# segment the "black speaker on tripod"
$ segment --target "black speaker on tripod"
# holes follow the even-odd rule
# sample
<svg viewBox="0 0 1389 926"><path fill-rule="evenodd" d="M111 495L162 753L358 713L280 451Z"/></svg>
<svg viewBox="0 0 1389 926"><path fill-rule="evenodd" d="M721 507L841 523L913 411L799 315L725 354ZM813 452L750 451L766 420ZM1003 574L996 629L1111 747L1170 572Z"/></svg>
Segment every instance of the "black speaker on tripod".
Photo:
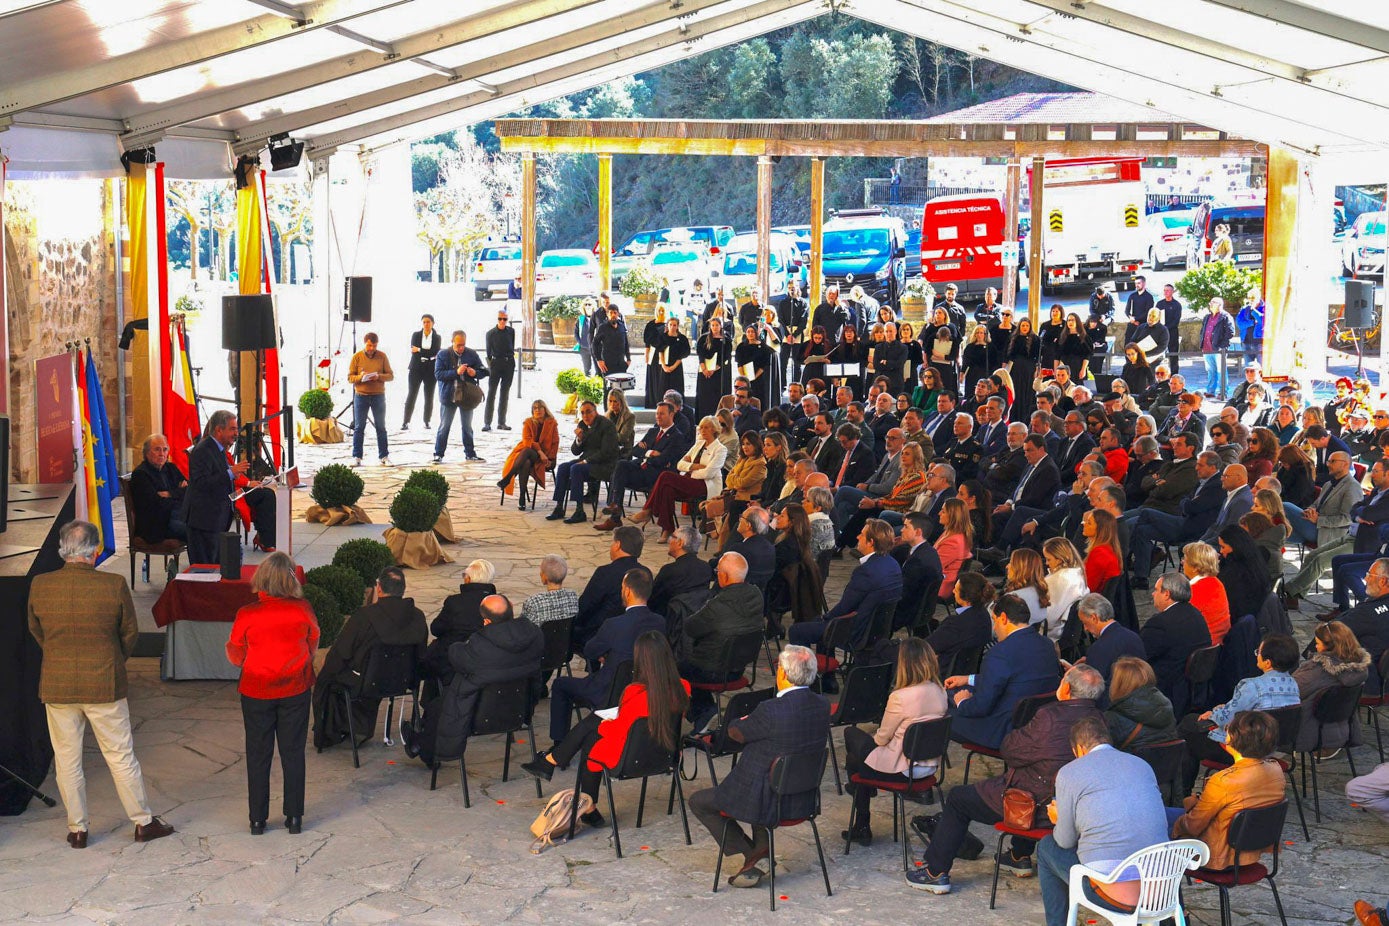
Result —
<svg viewBox="0 0 1389 926"><path fill-rule="evenodd" d="M372 294L372 278L363 276L345 277L344 320L354 322L371 322Z"/></svg>
<svg viewBox="0 0 1389 926"><path fill-rule="evenodd" d="M1375 285L1371 282L1363 280L1346 280L1345 285L1345 306L1342 323L1344 329L1367 330L1375 327L1374 308Z"/></svg>
<svg viewBox="0 0 1389 926"><path fill-rule="evenodd" d="M278 346L276 337L273 300L269 294L223 296L222 348L231 351L253 351L274 349Z"/></svg>

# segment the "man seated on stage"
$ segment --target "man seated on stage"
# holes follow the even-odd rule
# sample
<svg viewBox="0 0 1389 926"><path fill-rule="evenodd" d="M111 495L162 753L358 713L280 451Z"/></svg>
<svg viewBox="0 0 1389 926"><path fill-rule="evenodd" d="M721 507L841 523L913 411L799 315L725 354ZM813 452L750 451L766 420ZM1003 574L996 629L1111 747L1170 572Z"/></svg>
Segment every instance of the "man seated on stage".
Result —
<svg viewBox="0 0 1389 926"><path fill-rule="evenodd" d="M152 434L145 440L142 447L143 461L130 475L130 490L136 536L149 543L159 543L168 539L187 540L187 527L182 518L183 498L188 482L183 473L169 461L170 446L167 439L161 434Z"/></svg>
<svg viewBox="0 0 1389 926"><path fill-rule="evenodd" d="M230 454L239 430L236 414L226 410L218 410L210 416L203 438L189 455L189 476L184 498L183 520L187 526L189 562L201 564L216 564L221 561L216 536L229 529L233 515L232 491L250 485L246 473L250 465L247 461L234 462ZM274 492L268 489L256 489L243 498L257 531L253 542L256 549L268 552L275 549L276 502Z"/></svg>

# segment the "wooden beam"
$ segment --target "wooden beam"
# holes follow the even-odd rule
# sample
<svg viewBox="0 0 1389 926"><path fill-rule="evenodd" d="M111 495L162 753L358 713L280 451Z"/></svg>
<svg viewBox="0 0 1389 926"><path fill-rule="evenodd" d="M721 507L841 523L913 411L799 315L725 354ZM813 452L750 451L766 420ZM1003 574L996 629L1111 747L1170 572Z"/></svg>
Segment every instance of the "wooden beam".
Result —
<svg viewBox="0 0 1389 926"><path fill-rule="evenodd" d="M1266 307L1263 368L1272 372L1289 373L1305 364L1296 362L1296 327L1291 316L1293 303L1299 196L1299 163L1291 151L1276 147L1270 149L1267 168L1263 284ZM1191 309L1196 312L1205 307L1192 305Z"/></svg>
<svg viewBox="0 0 1389 926"><path fill-rule="evenodd" d="M759 156L757 160L757 194L756 217L757 253L757 278L762 301L769 303L771 297L770 280L770 239L772 196L772 178L773 160L767 156Z"/></svg>
<svg viewBox="0 0 1389 926"><path fill-rule="evenodd" d="M611 259L613 250L612 229L612 154L598 154L598 235L599 287L600 291L609 291L611 283Z"/></svg>
<svg viewBox="0 0 1389 926"><path fill-rule="evenodd" d="M522 244L522 287L523 297L522 316L523 320L522 337L522 350L534 350L536 346L536 329L535 282L537 251L536 230L536 161L534 153L524 153L521 158L522 174L522 200L520 224Z"/></svg>
<svg viewBox="0 0 1389 926"><path fill-rule="evenodd" d="M1043 282L1043 241L1045 229L1043 201L1045 158L1033 157L1030 181L1030 205L1031 225L1028 262L1029 272L1029 289L1028 312L1034 334L1038 331ZM1017 388L1031 388L1030 384L1015 384Z"/></svg>
<svg viewBox="0 0 1389 926"><path fill-rule="evenodd" d="M1018 225L1020 206L1021 163L1015 159L1008 162L1006 176L1005 217L1005 236L1015 236ZM1016 300L1017 292L1018 266L1004 267L1003 289L1000 299L1000 305L1013 308Z"/></svg>
<svg viewBox="0 0 1389 926"><path fill-rule="evenodd" d="M825 163L823 158L818 157L811 159L810 190L810 252L809 290L806 294L809 310L813 312L822 297L823 274L822 265L823 248L822 243L824 215L824 183ZM810 329L807 324L806 338L808 341Z"/></svg>

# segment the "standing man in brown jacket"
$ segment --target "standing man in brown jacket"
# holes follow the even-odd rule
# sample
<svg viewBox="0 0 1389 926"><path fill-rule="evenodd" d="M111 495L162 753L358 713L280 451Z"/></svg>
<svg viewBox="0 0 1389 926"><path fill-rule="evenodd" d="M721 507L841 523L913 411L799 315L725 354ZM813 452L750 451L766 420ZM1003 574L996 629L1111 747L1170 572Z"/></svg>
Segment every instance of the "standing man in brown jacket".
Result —
<svg viewBox="0 0 1389 926"><path fill-rule="evenodd" d="M385 383L393 380L394 375L386 355L377 349L379 339L377 333L369 332L363 337L363 349L352 356L349 366L348 379L354 390L353 450L354 466L360 466L363 454L366 422L368 413L373 417L377 441L379 461L382 466L389 466L388 439L385 421Z"/></svg>
<svg viewBox="0 0 1389 926"><path fill-rule="evenodd" d="M39 693L46 710L55 763L55 778L68 815L68 844L75 849L88 846L88 818L82 754L85 729L89 723L106 760L127 815L135 824L134 840L142 843L173 834L174 828L152 814L145 794L139 762L134 756L127 698L126 663L139 636L131 592L121 575L94 571L101 540L95 526L85 521L71 521L59 530L59 553L65 562L63 569L34 578L28 605L28 628L44 651Z"/></svg>

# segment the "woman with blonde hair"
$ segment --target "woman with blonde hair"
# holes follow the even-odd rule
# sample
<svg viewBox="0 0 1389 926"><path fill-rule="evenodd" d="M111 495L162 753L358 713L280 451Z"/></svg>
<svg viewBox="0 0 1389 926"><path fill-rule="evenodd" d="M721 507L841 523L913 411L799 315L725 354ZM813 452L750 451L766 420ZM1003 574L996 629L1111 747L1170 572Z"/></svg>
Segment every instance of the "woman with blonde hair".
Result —
<svg viewBox="0 0 1389 926"><path fill-rule="evenodd" d="M941 561L943 578L939 592L939 597L947 600L952 593L960 568L971 557L973 542L973 529L968 510L964 502L957 498L949 498L943 503L939 517L944 529L934 545Z"/></svg>
<svg viewBox="0 0 1389 926"><path fill-rule="evenodd" d="M906 732L913 724L937 719L947 715L948 701L943 686L936 654L923 638L907 637L899 644L894 684L877 730L871 735L857 726L847 726L844 733L845 767L849 776L866 773L876 780L905 783L935 774L940 758L919 762L908 761L902 749ZM851 839L866 847L872 843L870 802L877 792L876 788L849 784L854 797L849 828L841 834L846 841Z"/></svg>
<svg viewBox="0 0 1389 926"><path fill-rule="evenodd" d="M1116 518L1110 512L1100 509L1092 509L1083 515L1082 532L1087 541L1085 564L1086 581L1090 592L1103 593L1109 581L1121 575L1121 554Z"/></svg>
<svg viewBox="0 0 1389 926"><path fill-rule="evenodd" d="M738 458L740 438L736 431L734 415L730 408L720 408L715 417L718 428L717 438L725 446L725 465L729 467L733 465L730 460L736 462Z"/></svg>
<svg viewBox="0 0 1389 926"><path fill-rule="evenodd" d="M533 478L539 487L545 487L545 475L549 467L555 464L559 448L559 439L557 422L543 400L536 400L532 402L531 416L523 422L521 439L508 456L503 467L503 475L497 484L505 496L515 492L515 482L519 481L521 489L518 501L518 509L525 511L529 480Z"/></svg>
<svg viewBox="0 0 1389 926"><path fill-rule="evenodd" d="M1043 542L1042 553L1047 571L1045 579L1048 591L1047 622L1049 636L1059 640L1072 605L1089 591L1086 578L1085 563L1071 541L1063 537L1053 537Z"/></svg>
<svg viewBox="0 0 1389 926"><path fill-rule="evenodd" d="M859 532L869 518L879 517L880 512L886 510L905 514L925 487L926 481L924 452L918 443L906 442L900 453L900 476L888 495L878 498L864 496L848 518L839 534L838 546L848 548L853 547Z"/></svg>
<svg viewBox="0 0 1389 926"><path fill-rule="evenodd" d="M1041 554L1031 549L1021 548L1013 551L1007 566L1005 582L1001 595L1012 594L1027 604L1031 615L1029 624L1044 623L1047 619L1047 608L1050 603L1050 595L1046 580L1044 561Z"/></svg>
<svg viewBox="0 0 1389 926"><path fill-rule="evenodd" d="M635 416L629 407L624 394L621 390L615 389L609 392L606 399L607 416L614 426L618 436L618 454L619 458L629 455L635 441Z"/></svg>
<svg viewBox="0 0 1389 926"><path fill-rule="evenodd" d="M1271 524L1282 530L1284 539L1291 535L1291 527L1286 518L1286 512L1283 501L1278 493L1270 489L1260 489L1254 493L1254 502L1252 511L1260 513L1267 517Z"/></svg>
<svg viewBox="0 0 1389 926"><path fill-rule="evenodd" d="M1000 390L1007 402L1009 410L1013 408L1016 398L1016 392L1013 379L1009 369L1000 366L992 375Z"/></svg>
<svg viewBox="0 0 1389 926"><path fill-rule="evenodd" d="M662 530L660 543L666 543L676 527L674 507L676 502L717 497L723 490L723 464L726 451L717 436L717 425L713 417L706 417L698 424L698 438L686 453L677 461L675 469L661 472L648 495L645 506L629 518L634 524L642 524L653 517Z"/></svg>
<svg viewBox="0 0 1389 926"><path fill-rule="evenodd" d="M1212 645L1219 645L1230 629L1231 618L1227 593L1218 576L1220 567L1219 555L1215 548L1205 543L1194 542L1184 545L1182 552L1182 570L1190 582L1191 591L1190 604L1202 614L1206 621L1210 634Z"/></svg>
<svg viewBox="0 0 1389 926"><path fill-rule="evenodd" d="M305 783L305 757L316 654L320 633L314 610L304 598L294 561L284 552L274 552L259 564L249 586L259 600L238 610L226 646L227 659L241 670L238 685L245 731L246 767L251 835L263 835L269 815L271 764L278 741L283 782L282 808L288 833L297 834L302 831Z"/></svg>

